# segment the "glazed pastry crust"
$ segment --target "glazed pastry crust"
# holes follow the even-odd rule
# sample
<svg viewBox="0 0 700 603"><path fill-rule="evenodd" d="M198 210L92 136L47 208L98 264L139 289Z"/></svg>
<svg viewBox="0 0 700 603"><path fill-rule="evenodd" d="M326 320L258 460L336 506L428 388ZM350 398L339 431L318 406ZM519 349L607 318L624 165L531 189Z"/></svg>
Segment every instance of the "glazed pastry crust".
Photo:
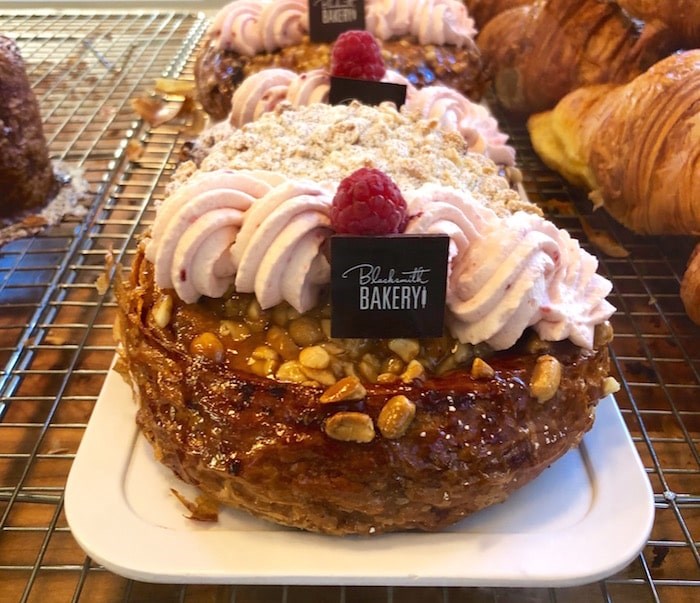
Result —
<svg viewBox="0 0 700 603"><path fill-rule="evenodd" d="M355 402L321 403L322 389L264 379L194 357L177 345L171 326L159 327L152 318L152 308L161 294L153 284L153 268L139 250L128 278L117 284L119 311L117 330L124 373L132 383L139 406L137 422L154 449L156 457L184 481L196 485L208 497L281 524L329 534L363 534L402 530L439 530L482 508L502 501L578 443L592 425L597 401L603 395L608 366L607 347L586 352L566 342L551 345L550 354L556 355L562 366L561 382L553 398L541 403L530 394L528 386L538 355L522 351L498 354L488 361L495 371L493 378L473 377L466 368L421 382L367 386L367 397ZM416 403L416 414L404 436L391 440L378 432L369 443L345 442L330 438L324 430L330 417L340 411L360 412L376 422L386 399L400 393ZM173 322L180 326L213 319L198 305L180 305L173 309Z"/></svg>
<svg viewBox="0 0 700 603"><path fill-rule="evenodd" d="M687 268L682 280L680 291L681 298L688 315L695 323L700 325L700 244L697 244L688 262Z"/></svg>

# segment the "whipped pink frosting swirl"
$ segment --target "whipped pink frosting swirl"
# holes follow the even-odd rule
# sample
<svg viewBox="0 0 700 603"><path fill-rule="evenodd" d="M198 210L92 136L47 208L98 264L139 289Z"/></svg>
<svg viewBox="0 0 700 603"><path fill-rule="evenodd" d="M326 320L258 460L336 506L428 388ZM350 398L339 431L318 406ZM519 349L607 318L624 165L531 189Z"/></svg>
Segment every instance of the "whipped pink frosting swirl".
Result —
<svg viewBox="0 0 700 603"><path fill-rule="evenodd" d="M286 301L301 313L316 305L319 288L330 281L330 267L319 246L330 236L330 207L333 194L313 183L289 179L275 172L218 170L198 173L159 205L145 253L155 268L155 280L160 288L173 288L185 303L195 303L201 296L220 297L234 283L238 292L254 293L264 309Z"/></svg>
<svg viewBox="0 0 700 603"><path fill-rule="evenodd" d="M512 166L515 162L515 150L507 144L508 136L499 129L497 121L485 106L471 101L454 89L439 84L414 90L407 95L405 110L417 113L422 119L435 119L443 130L458 132L466 141L470 150L484 154L498 164Z"/></svg>
<svg viewBox="0 0 700 603"><path fill-rule="evenodd" d="M414 113L425 119L435 119L442 129L456 132L463 136L471 151L482 153L500 165L511 166L515 164L515 150L507 144L508 136L499 130L497 121L484 106L473 102L455 90L445 86L433 85L417 89L402 75L392 70L388 70L381 81L407 85L406 103L401 110L406 113ZM327 102L330 85L330 77L325 69L316 69L300 74L281 68L269 68L248 76L234 93L229 121L236 128L256 119L265 112L274 110L279 103L286 100L296 107L317 102Z"/></svg>
<svg viewBox="0 0 700 603"><path fill-rule="evenodd" d="M306 0L235 0L221 8L215 17L210 28L211 37L221 50L233 50L244 56L252 56L263 51L271 52L300 42L309 31L308 16L308 5ZM461 0L366 0L366 29L378 38L385 40L410 34L416 37L420 44L447 44L462 47L476 35L474 24Z"/></svg>
<svg viewBox="0 0 700 603"><path fill-rule="evenodd" d="M280 181L280 176L264 171L241 171L219 170L215 172L199 174L163 201L158 208L145 255L154 264L156 283L163 288L174 288L179 297L187 303L196 302L201 295L220 297L231 284L235 269L229 250L242 224L244 215L254 201L268 192Z"/></svg>
<svg viewBox="0 0 700 603"><path fill-rule="evenodd" d="M475 200L469 192L437 184L426 184L415 190L403 191L410 215L405 232L413 234L444 233L450 237L446 311L448 329L455 338L465 343L487 342L495 349L508 349L530 326L545 340L569 339L582 348L592 348L595 326L610 317L615 309L606 300L612 285L597 273L597 259L582 249L576 240L540 216L519 212L502 218ZM173 287L183 301L194 302L202 295L220 297L232 283L239 292L254 293L263 309L286 301L302 314L316 305L321 288L330 281L330 266L321 248L332 232L329 215L334 191L311 182L287 178L275 172L219 170L199 173L163 202L158 211L145 256L154 263L156 284L163 288Z"/></svg>
<svg viewBox="0 0 700 603"><path fill-rule="evenodd" d="M330 281L330 265L321 250L321 245L330 235L330 212L332 193L310 182L287 180L256 202L245 215L241 229L231 249L231 258L237 270L235 281L236 291L254 293L262 308L268 308L285 301L302 314L316 305L319 289Z"/></svg>
<svg viewBox="0 0 700 603"><path fill-rule="evenodd" d="M495 349L506 349L512 346L527 327L533 327L543 340L562 340L567 338L580 347L592 349L595 325L611 317L615 308L604 299L611 291L611 283L596 272L598 263L596 258L584 250L566 231L558 229L542 217L522 212L518 212L501 220L499 224L483 233L453 265L447 296L448 322L452 334L462 342L477 343L486 341Z"/></svg>

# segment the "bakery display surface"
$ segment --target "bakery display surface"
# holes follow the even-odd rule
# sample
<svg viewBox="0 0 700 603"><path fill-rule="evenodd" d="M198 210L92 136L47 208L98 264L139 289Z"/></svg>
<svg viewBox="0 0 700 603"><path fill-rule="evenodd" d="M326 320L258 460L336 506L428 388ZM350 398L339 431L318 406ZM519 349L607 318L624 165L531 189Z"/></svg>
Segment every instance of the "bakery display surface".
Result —
<svg viewBox="0 0 700 603"><path fill-rule="evenodd" d="M584 570L564 578L565 567L583 551L578 541L564 543L558 564L546 556L551 538L546 538L513 562L548 560L541 582L505 582L479 587L441 579L389 581L387 571L405 558L394 553L376 581L300 579L287 573L266 584L254 577L208 582L184 572L165 585L162 568L150 566L153 577L126 578L101 563L100 549L115 558L116 540L127 546L127 559L140 541L105 536L105 529L73 534L65 518L66 508L84 510L86 520L94 518L99 502L66 483L72 465L78 470L90 460L78 448L100 439L100 453L109 456L118 423L104 427L99 418L115 385L126 386L110 369L114 358L113 327L117 311L112 292L94 284L104 272L105 253L110 249L118 261L129 264L136 253L138 236L155 221L154 202L164 198L189 122L185 119L152 127L136 118L128 101L149 91L163 74L192 82L197 47L209 24L202 16L173 13L19 13L0 11L0 29L18 42L44 116L46 137L52 156L76 162L83 166L93 199L84 220L57 225L36 236L0 248L0 534L0 599L11 601L246 601L253 603L306 601L404 603L521 602L694 602L700 570L697 505L699 468L697 399L700 394L698 328L688 318L678 289L684 273L689 279L681 294L692 300L698 255L690 256L696 241L689 237L670 238L632 234L602 212L593 212L584 192L568 185L534 156L524 122L497 113L500 127L510 136L527 193L559 227L567 229L600 259L601 273L613 283L612 303L619 309L611 319L616 336L610 347L611 371L622 389L599 405L597 423L579 448L561 459L508 502L459 522L458 529L495 533L517 529L516 521L527 516L530 493L546 488L542 524L568 531L584 524L599 542ZM645 516L636 496L614 518L592 502L583 451L597 447L587 440L601 429L628 455L639 454L644 471L626 464L614 477L649 477L656 515L649 536L626 519L626 508ZM124 491L129 510L138 509L139 525L168 523L155 531L166 534L179 526L202 535L232 528L237 533L322 539L327 537L279 528L234 514L220 525L196 523L182 516L188 512L168 493L150 502L151 490L130 482ZM176 483L188 498L194 494L151 459L149 447L134 431L128 453L114 445L114 454L135 454L123 475L167 487ZM464 552L464 533L450 531L434 534L382 534L374 542L407 537L453 537L460 553ZM623 482L603 491L614 507L627 501ZM640 541L622 552L615 538L634 529ZM566 502L551 495L551 481L570 486ZM426 575L446 574L426 555L421 566ZM594 527L586 511L601 512L608 521ZM522 498L518 516L498 513ZM90 537L98 541L93 558L80 544L90 551ZM123 411L133 413L134 405L127 399ZM534 533L520 526L524 541ZM610 453L607 436L601 450Z"/></svg>
<svg viewBox="0 0 700 603"><path fill-rule="evenodd" d="M173 490L193 499L197 490L187 486L156 462L151 447L135 426L136 405L131 399L131 388L114 369L108 375L76 457L66 489L66 513L76 539L93 558L111 570L137 580L163 582L383 585L408 586L571 586L603 578L628 565L646 541L654 518L653 503L649 482L612 396L601 401L595 426L584 438L583 443L510 499L438 533L399 533L370 537L337 538L287 529L234 510L221 511L218 523L192 521ZM104 447L105 438L115 442L114 446Z"/></svg>

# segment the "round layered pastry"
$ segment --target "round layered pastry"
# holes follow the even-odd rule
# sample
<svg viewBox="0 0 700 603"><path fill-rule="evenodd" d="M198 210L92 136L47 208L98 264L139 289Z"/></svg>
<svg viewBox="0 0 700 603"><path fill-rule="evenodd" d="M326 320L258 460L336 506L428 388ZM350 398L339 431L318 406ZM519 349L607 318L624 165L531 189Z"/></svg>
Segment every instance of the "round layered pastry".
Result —
<svg viewBox="0 0 700 603"><path fill-rule="evenodd" d="M213 20L197 58L195 69L198 97L204 108L214 119L224 119L230 111L232 94L246 77L264 68L279 67L298 72L324 67L330 63L331 44L309 41L308 0L235 0L222 8ZM365 28L381 41L382 53L387 66L403 74L416 86L440 82L455 88L472 98L480 99L485 83L480 53L474 41L476 31L462 0L365 0Z"/></svg>
<svg viewBox="0 0 700 603"><path fill-rule="evenodd" d="M41 115L37 101L28 81L24 63L18 47L13 40L0 35L0 188L2 192L0 199L0 218L20 214L24 211L43 207L58 190L58 183L54 173L43 131Z"/></svg>
<svg viewBox="0 0 700 603"><path fill-rule="evenodd" d="M126 277L117 282L119 317L116 326L122 369L135 391L138 424L161 462L209 498L284 525L331 534L368 534L404 530L438 530L506 498L574 446L593 423L596 403L616 385L608 375L609 282L596 273L597 260L510 189L491 159L468 151L463 137L397 111L392 105L370 107L354 103L344 106L283 107L239 128L214 146L198 167L191 163L181 164ZM448 236L445 330L440 338L332 338L333 305L328 295L331 266L328 241L338 232Z"/></svg>

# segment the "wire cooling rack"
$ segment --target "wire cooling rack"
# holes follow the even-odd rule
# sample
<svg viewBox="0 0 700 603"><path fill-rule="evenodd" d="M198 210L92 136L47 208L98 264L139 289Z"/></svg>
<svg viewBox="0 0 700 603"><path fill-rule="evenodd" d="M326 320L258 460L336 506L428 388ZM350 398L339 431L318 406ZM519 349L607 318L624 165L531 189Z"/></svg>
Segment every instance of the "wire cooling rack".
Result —
<svg viewBox="0 0 700 603"><path fill-rule="evenodd" d="M158 585L134 582L110 573L85 556L72 537L63 512L63 492L68 472L113 356L112 326L115 310L111 294L101 295L93 284L103 272L106 251L127 262L135 246L135 235L152 220L151 200L161 198L182 144L181 123L149 128L134 115L128 101L151 90L157 76L191 77L192 53L206 26L202 16L173 13L90 14L69 12L40 15L0 12L0 31L18 40L42 109L52 155L81 167L90 185L85 220L64 223L37 236L0 247L0 603L70 601L203 601L261 603L327 602L332 603L485 603L692 602L700 599L700 329L687 320L677 291L693 240L634 236L618 226L602 212L592 212L583 194L565 184L534 157L524 126L499 116L516 147L527 193L544 207L554 221L585 242L589 232L601 230L630 253L628 257L610 258L588 243L587 247L601 258L601 271L615 283L611 300L619 310L613 319L616 336L612 346L613 370L623 387L616 397L655 491L656 519L649 542L637 559L621 572L599 583L564 589L446 588ZM140 144L144 153L135 163L127 160L128 142Z"/></svg>

